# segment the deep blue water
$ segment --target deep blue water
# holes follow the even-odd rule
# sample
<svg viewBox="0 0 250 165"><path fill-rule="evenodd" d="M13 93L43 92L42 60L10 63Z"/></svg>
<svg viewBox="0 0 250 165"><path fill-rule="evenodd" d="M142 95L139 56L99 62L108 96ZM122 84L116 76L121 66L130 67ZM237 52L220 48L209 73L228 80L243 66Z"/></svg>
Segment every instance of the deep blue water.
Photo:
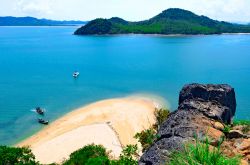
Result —
<svg viewBox="0 0 250 165"><path fill-rule="evenodd" d="M178 94L184 84L193 82L204 83L227 83L235 87L237 99L237 112L236 117L240 119L250 119L250 35L222 35L200 36L185 36L171 37L136 35L106 36L77 36L71 35L77 27L0 27L0 144L13 144L42 128L36 121L36 114L30 110L37 106L45 107L47 111L47 118L53 120L75 108L102 99L126 96L139 93L157 95L165 98L170 104L172 109L177 108ZM77 81L72 78L73 70L79 70L81 74Z"/></svg>

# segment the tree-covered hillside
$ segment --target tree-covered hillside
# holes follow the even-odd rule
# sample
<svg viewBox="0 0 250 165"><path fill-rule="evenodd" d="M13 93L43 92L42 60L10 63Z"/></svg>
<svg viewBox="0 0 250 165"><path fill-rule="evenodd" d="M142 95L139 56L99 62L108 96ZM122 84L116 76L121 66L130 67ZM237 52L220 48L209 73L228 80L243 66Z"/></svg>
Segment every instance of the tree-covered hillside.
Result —
<svg viewBox="0 0 250 165"><path fill-rule="evenodd" d="M75 31L76 36L77 35L105 34L125 34L129 33L142 34L210 34L233 33L250 33L250 25L243 25L235 24L213 20L205 16L199 16L189 11L181 9L173 8L164 11L156 16L148 20L137 22L129 22L117 17L114 17L110 19L96 19L83 26Z"/></svg>
<svg viewBox="0 0 250 165"><path fill-rule="evenodd" d="M75 25L82 25L86 24L86 22L80 21L59 21L44 19L39 19L32 17L13 17L7 16L9 17L0 17L0 26L58 26Z"/></svg>

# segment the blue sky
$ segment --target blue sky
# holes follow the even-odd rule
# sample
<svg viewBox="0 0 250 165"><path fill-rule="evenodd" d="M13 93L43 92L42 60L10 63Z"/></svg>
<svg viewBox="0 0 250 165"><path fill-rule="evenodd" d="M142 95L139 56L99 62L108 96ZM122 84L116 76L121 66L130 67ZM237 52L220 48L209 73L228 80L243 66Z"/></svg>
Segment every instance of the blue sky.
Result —
<svg viewBox="0 0 250 165"><path fill-rule="evenodd" d="M90 20L96 18L109 18L113 16L117 16L131 21L135 21L147 19L155 15L168 8L175 7L190 10L200 15L205 15L210 17L214 19L227 21L234 22L250 22L250 0L0 0L0 16L32 16L40 18L45 18L63 20Z"/></svg>

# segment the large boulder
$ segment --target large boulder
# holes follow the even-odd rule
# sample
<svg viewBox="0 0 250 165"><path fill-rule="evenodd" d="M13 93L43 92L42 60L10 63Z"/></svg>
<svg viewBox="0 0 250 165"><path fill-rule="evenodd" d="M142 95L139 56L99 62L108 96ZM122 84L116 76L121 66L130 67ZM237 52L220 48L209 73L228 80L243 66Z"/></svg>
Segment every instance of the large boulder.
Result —
<svg viewBox="0 0 250 165"><path fill-rule="evenodd" d="M204 112L204 114L216 119L219 119L226 123L231 123L232 119L235 114L236 108L236 102L234 88L228 85L224 84L217 85L209 84L206 85L202 84L188 84L190 85L185 85L182 89L179 96L179 104L180 108L194 108Z"/></svg>
<svg viewBox="0 0 250 165"><path fill-rule="evenodd" d="M180 93L179 100L179 105L178 109L170 114L168 118L160 127L158 133L159 137L155 143L143 154L138 164L145 165L155 165L164 164L169 158L169 154L173 151L182 149L184 143L194 140L194 137L199 138L204 138L208 133L209 135L209 130L217 129L218 134L212 138L218 139L217 135L225 135L216 128L214 123L217 122L231 123L233 117L235 113L236 107L236 103L234 89L228 85L214 85L190 84L184 86Z"/></svg>

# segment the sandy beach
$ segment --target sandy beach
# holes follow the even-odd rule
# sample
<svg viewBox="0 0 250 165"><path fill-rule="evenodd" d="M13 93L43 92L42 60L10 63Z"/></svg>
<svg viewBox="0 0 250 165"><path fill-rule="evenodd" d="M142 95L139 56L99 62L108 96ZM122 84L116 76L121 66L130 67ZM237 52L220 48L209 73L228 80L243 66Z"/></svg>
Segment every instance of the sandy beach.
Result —
<svg viewBox="0 0 250 165"><path fill-rule="evenodd" d="M135 144L138 142L132 137L138 132L149 127L155 122L154 113L155 107L159 106L159 104L151 99L139 97L129 97L125 98L111 99L97 102L77 109L65 115L47 126L39 132L18 144L16 146L30 146L38 161L42 163L47 164L55 162L59 163L68 158L72 152L90 143L101 144L111 151L111 156L115 157L119 156L123 146L130 144Z"/></svg>

